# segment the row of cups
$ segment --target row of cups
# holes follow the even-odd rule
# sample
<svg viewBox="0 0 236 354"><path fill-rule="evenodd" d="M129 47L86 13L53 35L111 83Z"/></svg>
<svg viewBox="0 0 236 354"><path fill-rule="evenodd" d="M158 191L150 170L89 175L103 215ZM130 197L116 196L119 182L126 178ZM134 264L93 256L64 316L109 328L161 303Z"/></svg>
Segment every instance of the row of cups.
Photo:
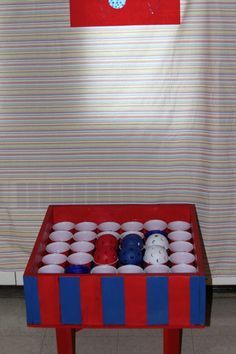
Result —
<svg viewBox="0 0 236 354"><path fill-rule="evenodd" d="M49 235L50 243L46 248L47 255L43 257L42 261L45 265L39 269L39 273L46 272L54 267L54 272L57 267L65 266L66 262L74 266L78 265L79 267L84 265L91 267L92 260L98 265L93 268L92 273L96 271L97 267L110 266L116 265L117 259L116 251L119 240L126 241L122 239L131 232L134 232L143 238L145 236L139 231L143 229L149 231L154 228L160 231L165 229L176 230L169 233L168 237L173 241L180 240L172 243L171 250L174 252L184 251L182 256L185 256L187 249L188 253L192 244L186 241L192 237L191 233L186 231L192 226L184 221L175 221L168 224L162 220L150 220L143 224L137 221L131 221L121 224L112 221L104 222L98 225L94 222L86 221L75 224L71 222L65 221L60 222L53 225L53 232ZM101 241L108 240L109 233L112 239L117 241L109 248L106 248L107 244ZM114 252L109 252L113 254L114 259L110 259L110 263L106 257L106 250L111 250L114 246ZM131 264L127 264L127 269L125 264L119 268L129 271L129 269L135 270ZM178 257L173 259L173 263L182 263L180 252ZM96 245L95 259L92 257L95 247L95 241ZM116 233L120 228L124 231L122 234ZM101 231L97 235L95 230ZM72 230L77 230L73 235ZM188 260L184 261L186 263L190 263ZM101 242L101 247L98 246ZM100 237L105 235L107 237Z"/></svg>
<svg viewBox="0 0 236 354"><path fill-rule="evenodd" d="M163 273L197 273L197 268L192 265L186 264L179 264L169 267L166 265L150 265L144 269L142 267L135 265L124 265L118 268L110 265L99 265L92 268L90 272L92 274L138 274L145 273L149 274L154 273L158 274ZM64 266L53 264L43 266L39 269L38 273L44 274L61 273L61 274L65 272ZM82 269L81 267L81 273L84 273Z"/></svg>
<svg viewBox="0 0 236 354"><path fill-rule="evenodd" d="M144 234L142 232L134 230L126 231L121 234L118 233L114 231L108 230L110 231L104 231L97 234L95 231L79 231L73 234L71 231L63 230L56 230L58 231L53 231L49 236L49 240L52 242L68 242L70 243L76 241L85 241L95 243L97 238L105 234L109 233L114 235L118 238L121 239L131 232L137 233L138 234L142 237L144 237ZM179 231L174 231L170 232L167 236L170 241L187 241L191 240L192 236L191 232L178 230Z"/></svg>
<svg viewBox="0 0 236 354"><path fill-rule="evenodd" d="M117 245L114 236L107 234L97 240L94 258L91 254L95 248L94 243L82 241L70 244L63 242L54 242L47 245L46 249L49 254L48 254L42 258L42 263L49 265L61 265L65 268L66 262L72 265L83 266L90 268L93 262L98 265L112 265L116 266L118 260L117 257ZM189 252L193 246L190 242L181 241L173 242L170 246L174 252L168 258L167 251L169 245L167 240L166 248L158 245L147 246L144 255L144 260L146 267L150 264L163 265L169 261L175 264L189 264L195 262L195 256ZM143 258L142 252L139 247L143 246L142 240L139 235L131 234L122 240L119 251L119 263L125 265L130 264L141 265ZM47 267L39 270L39 272L53 268ZM154 235L161 238L166 240L164 236L160 235ZM68 256L68 251L75 252ZM134 241L138 243L135 245Z"/></svg>
<svg viewBox="0 0 236 354"><path fill-rule="evenodd" d="M95 247L94 245L96 240L96 248L101 250L103 248L109 247L115 250L118 248L118 244L120 243L120 248L123 249L132 246L137 246L137 248L143 249L145 244L146 248L150 246L158 245L164 247L166 250L170 248L170 252L191 252L193 249L193 244L188 239L192 237L191 233L181 231L177 231L168 235L169 239L171 237L173 242L169 243L167 238L162 231L149 231L145 236L146 242L144 242L144 235L140 232L126 232L121 235L113 231L102 232L97 235L92 233L92 231L82 231L73 235L66 231L58 231L54 232L49 236L52 242L45 248L48 253L65 253L70 250L73 252L85 252L92 253ZM66 243L69 237L74 239L73 240L72 244L69 238L70 244ZM175 237L179 241L174 241Z"/></svg>
<svg viewBox="0 0 236 354"><path fill-rule="evenodd" d="M52 242L46 246L46 252L49 254L64 254L68 256L69 252L72 253L76 253L81 252L93 254L95 247L93 243L85 241L78 241L80 242L75 242L71 244L64 242ZM193 249L193 244L189 242L183 241L176 241L169 244L170 251L174 254L170 255L170 260L172 263L176 263L176 254L183 253L190 253ZM96 247L96 252L106 249L106 245L112 249L114 246L114 251L116 247L114 243L109 245L108 237L106 237L107 244L104 244L104 242L100 242L101 246L99 246L99 242L97 242ZM50 257L46 257L44 260L50 259ZM123 250L125 250L125 242L124 244ZM100 240L103 241L102 237Z"/></svg>
<svg viewBox="0 0 236 354"><path fill-rule="evenodd" d="M59 264L63 265L67 262L72 264L91 265L90 263L95 260L95 263L100 264L117 264L117 253L115 249L111 247L107 247L97 248L93 258L92 254L91 254L94 249L93 243L81 241L83 242L77 242L71 245L61 242L57 242L49 244L46 249L48 253L42 259L42 263L47 264ZM192 247L192 244L186 242L178 241L173 243L172 247L176 250L168 258L167 252L164 247L158 246L153 246L147 247L144 256L144 261L148 264L152 264L156 262L162 264L166 263L169 261L173 264L192 264L195 260L195 256L191 253L187 251L187 247ZM121 263L125 264L130 262L123 261L122 258L126 261L127 257L131 257L135 254L136 248L132 247L133 248L122 248L119 252ZM138 263L142 263L142 254L139 259ZM67 255L70 249L72 250L73 254ZM141 255L141 250L137 249L138 250ZM133 253L130 255L127 253L129 252ZM183 246L185 250L182 252Z"/></svg>
<svg viewBox="0 0 236 354"><path fill-rule="evenodd" d="M88 221L84 221L76 224L72 222L68 221L63 221L53 224L53 231L68 231L72 230L81 231L94 231L97 229L101 231L116 231L120 230L127 231L140 231L143 229L147 231L154 230L158 230L162 231L168 229L171 231L186 231L190 229L191 225L189 222L178 220L167 223L165 221L157 219L152 219L144 223L137 221L130 221L120 224L114 221L108 221L98 224L94 222Z"/></svg>
<svg viewBox="0 0 236 354"><path fill-rule="evenodd" d="M166 266L168 265L158 264L160 265L150 265L143 269L142 267L135 265L124 265L120 267L117 270L115 267L108 265L102 265L92 268L91 273L92 274L103 274L107 273L118 274L125 274L150 273L148 274L155 273L159 274L162 273L196 273L197 271L196 267L192 266L193 265L183 264L175 265L171 267Z"/></svg>

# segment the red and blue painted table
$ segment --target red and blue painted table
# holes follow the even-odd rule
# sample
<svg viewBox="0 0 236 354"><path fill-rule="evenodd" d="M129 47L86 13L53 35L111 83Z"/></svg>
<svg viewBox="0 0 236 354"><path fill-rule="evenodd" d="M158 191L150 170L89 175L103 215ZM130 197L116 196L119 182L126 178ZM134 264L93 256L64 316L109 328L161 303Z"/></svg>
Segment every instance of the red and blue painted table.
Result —
<svg viewBox="0 0 236 354"><path fill-rule="evenodd" d="M126 205L56 205L49 206L24 274L24 283L27 319L28 326L35 327L56 328L56 333L58 354L75 354L75 332L84 328L163 328L164 333L163 350L164 354L181 354L181 329L204 327L205 319L206 290L203 254L203 245L195 206L191 204L130 204ZM53 224L63 220L71 221L75 223L86 220L92 220L98 223L109 220L117 221L121 224L126 221L135 219L144 222L150 219L162 219L168 222L174 220L182 220L191 223L191 229L196 260L197 273L181 274L120 274L116 275L92 274L38 274L38 272Z"/></svg>

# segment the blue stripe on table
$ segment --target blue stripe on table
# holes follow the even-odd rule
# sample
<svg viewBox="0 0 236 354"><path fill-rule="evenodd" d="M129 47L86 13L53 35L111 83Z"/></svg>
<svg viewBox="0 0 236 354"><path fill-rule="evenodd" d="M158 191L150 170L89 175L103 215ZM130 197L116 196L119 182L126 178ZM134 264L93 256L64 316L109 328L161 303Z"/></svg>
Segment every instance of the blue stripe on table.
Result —
<svg viewBox="0 0 236 354"><path fill-rule="evenodd" d="M38 292L38 284L37 279L36 277L28 276L24 276L24 291L26 306L27 323L32 325L36 325L40 324L41 321L40 316L40 306Z"/></svg>
<svg viewBox="0 0 236 354"><path fill-rule="evenodd" d="M168 277L157 277L153 276L151 277L147 277L147 281L146 285L147 289L147 321L148 325L163 325L168 324Z"/></svg>
<svg viewBox="0 0 236 354"><path fill-rule="evenodd" d="M205 320L206 308L206 281L204 276L192 276L190 280L190 321L192 325L204 325Z"/></svg>
<svg viewBox="0 0 236 354"><path fill-rule="evenodd" d="M124 279L121 277L102 277L102 297L103 315L103 319L104 325L125 325L125 314L124 291Z"/></svg>
<svg viewBox="0 0 236 354"><path fill-rule="evenodd" d="M80 281L79 277L59 277L60 299L61 322L61 324L81 324L82 322L81 306L80 297Z"/></svg>

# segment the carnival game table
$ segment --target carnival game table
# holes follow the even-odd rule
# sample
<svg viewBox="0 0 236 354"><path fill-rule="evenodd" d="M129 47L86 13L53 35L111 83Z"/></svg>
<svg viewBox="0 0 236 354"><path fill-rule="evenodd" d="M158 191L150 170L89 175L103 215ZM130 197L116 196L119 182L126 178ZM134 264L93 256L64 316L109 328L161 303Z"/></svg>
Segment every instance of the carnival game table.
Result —
<svg viewBox="0 0 236 354"><path fill-rule="evenodd" d="M85 328L162 328L164 332L163 341L163 353L168 354L181 354L181 329L204 327L205 317L206 290L203 254L203 245L195 206L191 204L134 204L122 205L54 205L49 206L44 219L24 274L24 283L27 320L28 326L35 327L56 328L56 333L58 354L75 354L75 331ZM42 265L42 258L45 254L46 247L50 242L49 236L55 224L66 220L75 224L85 221L91 220L98 224L111 220L120 224L133 220L137 220L143 223L152 219L165 220L167 224L173 221L181 220L190 224L191 240L195 259L193 265L197 271L192 273L174 273L110 274L41 274L37 272Z"/></svg>

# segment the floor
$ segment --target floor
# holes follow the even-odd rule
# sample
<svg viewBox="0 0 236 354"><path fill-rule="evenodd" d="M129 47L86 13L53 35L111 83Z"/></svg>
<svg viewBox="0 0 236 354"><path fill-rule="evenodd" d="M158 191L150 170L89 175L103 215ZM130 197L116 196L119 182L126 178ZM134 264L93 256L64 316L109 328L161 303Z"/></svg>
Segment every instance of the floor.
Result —
<svg viewBox="0 0 236 354"><path fill-rule="evenodd" d="M55 343L54 330L48 329L32 329L26 327L24 301L22 288L18 287L0 287L0 354L56 354L56 347ZM212 301L211 322L210 326L204 329L184 330L183 341L182 354L236 354L236 294L215 294ZM162 353L162 330L148 330L84 330L77 333L76 341L77 349L76 354L91 354L95 352L98 354L155 354Z"/></svg>

